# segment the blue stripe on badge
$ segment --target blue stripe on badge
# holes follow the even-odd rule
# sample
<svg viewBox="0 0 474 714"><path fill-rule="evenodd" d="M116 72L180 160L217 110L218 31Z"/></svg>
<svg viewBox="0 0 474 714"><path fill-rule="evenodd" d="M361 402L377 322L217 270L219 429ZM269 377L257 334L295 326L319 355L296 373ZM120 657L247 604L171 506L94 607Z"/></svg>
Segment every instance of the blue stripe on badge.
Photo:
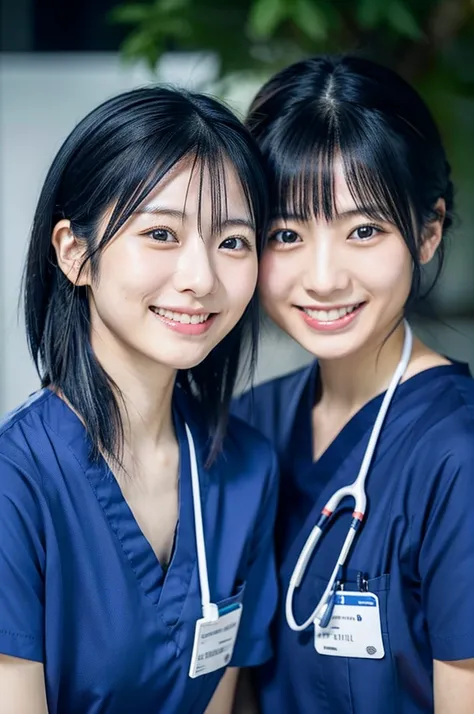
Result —
<svg viewBox="0 0 474 714"><path fill-rule="evenodd" d="M376 607L376 602L375 598L370 595L347 595L342 592L336 594L336 605L358 606L367 607Z"/></svg>
<svg viewBox="0 0 474 714"><path fill-rule="evenodd" d="M219 616L221 616L237 609L240 607L240 603L233 603L223 607L224 608L219 608Z"/></svg>

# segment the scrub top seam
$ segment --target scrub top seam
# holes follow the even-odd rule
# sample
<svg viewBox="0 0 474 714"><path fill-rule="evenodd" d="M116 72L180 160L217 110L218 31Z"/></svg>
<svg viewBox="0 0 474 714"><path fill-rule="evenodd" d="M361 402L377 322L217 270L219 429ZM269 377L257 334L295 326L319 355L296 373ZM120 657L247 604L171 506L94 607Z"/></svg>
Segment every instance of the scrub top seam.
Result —
<svg viewBox="0 0 474 714"><path fill-rule="evenodd" d="M44 420L45 425L59 438L69 451L80 468L90 487L93 492L101 511L102 515L104 521L112 532L119 543L127 564L133 573L140 590L151 604L156 611L164 627L168 630L170 628L165 621L159 607L159 600L155 603L150 594L146 592L141 579L139 578L135 568L131 562L124 547L121 537L104 512L101 506L97 491L94 485L88 476L86 471L69 444L64 439L51 425L45 418ZM181 620L182 610L181 612L177 622ZM109 474L114 478L112 473L109 468Z"/></svg>
<svg viewBox="0 0 474 714"><path fill-rule="evenodd" d="M28 408L24 410L23 408L16 413L10 416L6 415L3 426L0 426L0 441L13 427L22 422L33 412L38 412L39 408L54 394L50 389L50 394L44 394L45 389L42 394L35 402L28 406ZM46 424L48 423L41 413L38 417Z"/></svg>
<svg viewBox="0 0 474 714"><path fill-rule="evenodd" d="M150 594L146 591L142 581L128 555L123 543L122 537L120 534L119 528L113 524L102 509L97 491L94 485L85 473L88 482L96 498L103 515L104 520L114 535L120 545L121 550L126 561L127 566L132 571L139 589L156 611L164 627L169 631L170 628L163 618L163 615L159 606L161 598L161 594L164 586L164 581L161 588L159 597L157 602L155 602ZM177 622L181 621L179 617Z"/></svg>
<svg viewBox="0 0 474 714"><path fill-rule="evenodd" d="M435 429L439 429L442 424L449 419L453 415L444 416L443 420L436 422L424 435L423 443L418 442L412 454L414 459L418 456L422 450L426 449L426 443L425 441L426 437L431 438L431 434ZM417 490L417 494L414 500L415 503L420 502L420 496L426 487L426 482L422 482ZM469 417L469 419L472 423L472 430L474 434L474 422L467 408L467 404L462 406L466 406L466 412ZM443 455L446 462L447 457L452 456L453 452L446 451ZM431 513L426 524L426 528L428 529L433 517ZM415 519L419 514L415 513L411 515Z"/></svg>
<svg viewBox="0 0 474 714"><path fill-rule="evenodd" d="M21 638L31 640L37 642L42 641L37 636L21 632L4 629L0 629L0 634L11 636L17 638Z"/></svg>
<svg viewBox="0 0 474 714"><path fill-rule="evenodd" d="M450 636L436 635L430 635L430 640L436 640L445 642L463 640L467 638L474 639L474 628L471 632L461 635Z"/></svg>
<svg viewBox="0 0 474 714"><path fill-rule="evenodd" d="M146 597L146 601L150 603L159 617L160 621L165 628L167 633L173 633L181 623L186 601L189 596L190 584L192 581L196 567L196 559L194 558L191 570L188 591L176 620L170 626L166 621L160 607L161 594L166 582L163 582L157 603L155 602L151 594L147 592L144 585L128 555L123 543L122 537L119 533L119 529L113 525L102 508L96 488L89 477L87 471L81 463L71 446L43 416L43 422L61 441L71 454L78 465L93 492L100 509L104 521L120 545L121 550L128 566L132 572L142 594ZM107 477L116 480L113 473L104 461L108 470ZM177 644L175 637L173 639L174 645L179 653L183 652ZM137 523L137 527L140 531L145 539L147 540L145 536ZM54 395L53 391L47 398ZM151 544L147 542L151 549ZM82 424L83 429L87 432Z"/></svg>

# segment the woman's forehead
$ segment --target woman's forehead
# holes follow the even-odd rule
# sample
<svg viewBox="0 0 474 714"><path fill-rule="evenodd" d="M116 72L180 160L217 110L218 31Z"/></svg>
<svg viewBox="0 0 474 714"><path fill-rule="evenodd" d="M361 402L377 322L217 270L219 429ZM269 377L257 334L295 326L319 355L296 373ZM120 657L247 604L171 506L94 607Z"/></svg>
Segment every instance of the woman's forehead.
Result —
<svg viewBox="0 0 474 714"><path fill-rule="evenodd" d="M236 170L229 160L224 159L217 168L209 165L205 161L188 158L175 166L163 178L145 199L142 205L147 210L153 211L154 207L165 204L174 210L186 212L195 211L199 208L202 213L210 210L212 203L220 203L222 212L226 215L231 207L240 209L248 215L249 211L242 184Z"/></svg>

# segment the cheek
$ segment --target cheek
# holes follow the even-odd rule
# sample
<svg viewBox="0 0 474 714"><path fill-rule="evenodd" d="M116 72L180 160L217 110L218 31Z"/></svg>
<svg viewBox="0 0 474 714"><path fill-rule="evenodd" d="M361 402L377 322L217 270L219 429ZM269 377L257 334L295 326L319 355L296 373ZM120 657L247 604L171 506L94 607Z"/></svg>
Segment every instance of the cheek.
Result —
<svg viewBox="0 0 474 714"><path fill-rule="evenodd" d="M110 250L105 251L101 259L97 292L104 296L114 297L118 300L133 301L137 303L140 299L155 294L172 276L174 269L174 260L170 250L169 256L164 250L158 256L158 252L141 250L133 246L128 246L124 240L121 247L117 241L117 246L112 245Z"/></svg>
<svg viewBox="0 0 474 714"><path fill-rule="evenodd" d="M411 257L404 244L399 241L395 241L386 245L379 255L373 253L361 262L361 271L364 275L364 281L374 295L380 295L385 293L389 296L398 295L405 302L411 287L412 277L412 262Z"/></svg>
<svg viewBox="0 0 474 714"><path fill-rule="evenodd" d="M228 296L229 306L241 309L244 309L251 299L254 293L256 287L258 274L258 265L257 256L242 260L232 259L235 261L233 265L226 264L221 266L219 273L219 280Z"/></svg>
<svg viewBox="0 0 474 714"><path fill-rule="evenodd" d="M260 297L265 307L274 306L280 301L285 300L289 294L299 274L299 270L295 270L295 260L288 260L288 256L282 255L268 248L263 254L260 266L258 285Z"/></svg>

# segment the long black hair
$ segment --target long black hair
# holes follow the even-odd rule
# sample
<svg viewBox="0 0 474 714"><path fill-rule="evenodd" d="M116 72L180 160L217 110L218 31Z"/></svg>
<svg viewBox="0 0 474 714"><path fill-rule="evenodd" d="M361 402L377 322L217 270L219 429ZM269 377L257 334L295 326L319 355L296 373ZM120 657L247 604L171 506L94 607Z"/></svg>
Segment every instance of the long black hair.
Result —
<svg viewBox="0 0 474 714"><path fill-rule="evenodd" d="M209 177L213 228L226 218L225 161L230 162L237 174L251 215L257 227L257 254L261 254L267 210L267 189L259 150L248 132L232 113L214 99L198 94L161 87L147 87L124 93L107 101L91 112L75 127L58 152L47 175L36 209L24 275L24 301L28 341L43 387L52 386L62 394L82 418L92 442L92 456L97 459L101 452L116 460L120 459L124 432L118 404L119 392L96 358L91 347L89 302L86 288L73 285L58 266L51 240L54 225L63 218L69 219L72 232L88 244L84 263L89 262L93 277L98 272L100 253L146 197L178 162L189 157L200 172L202 190L204 170ZM210 431L210 459L218 452L225 431L228 409L238 371L241 348L248 337L250 344L250 363L254 364L258 330L258 309L255 295L238 324L199 366L178 373L177 383L200 404L200 412ZM102 237L98 240L98 229L107 211L112 209L111 215Z"/></svg>
<svg viewBox="0 0 474 714"><path fill-rule="evenodd" d="M405 311L428 295L439 277L444 261L444 241L438 247L436 269L427 282L422 280L419 252L423 229L428 223L440 217L434 209L438 199L444 198L447 207L443 227L445 233L452 224L453 192L449 166L437 127L427 107L415 90L393 71L362 58L351 56L321 56L298 62L278 73L265 84L252 102L246 123L259 144L265 158L271 189L272 212L281 219L290 214L306 219L312 214L330 220L336 216L333 164L340 157L348 187L357 207L374 219L385 220L397 226L413 259L413 280Z"/></svg>

